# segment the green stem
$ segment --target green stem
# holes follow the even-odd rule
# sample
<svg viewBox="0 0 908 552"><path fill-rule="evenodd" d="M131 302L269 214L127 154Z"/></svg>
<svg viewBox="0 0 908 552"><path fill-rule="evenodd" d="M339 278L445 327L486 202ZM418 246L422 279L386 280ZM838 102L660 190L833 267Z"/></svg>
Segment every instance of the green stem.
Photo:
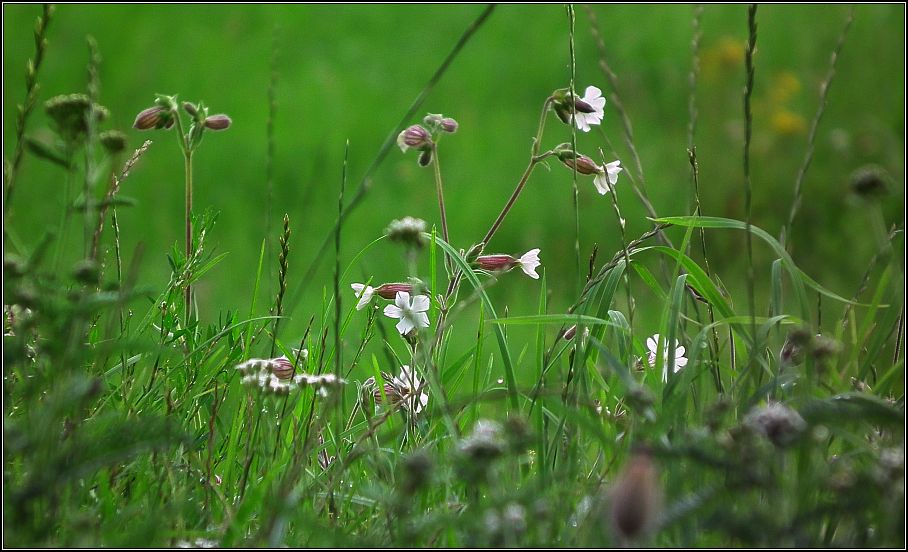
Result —
<svg viewBox="0 0 908 552"><path fill-rule="evenodd" d="M186 262L188 266L192 251L192 224L191 220L192 206L192 151L187 149L184 154L185 182L185 240ZM191 287L188 281L191 275L187 272L186 276L187 282L184 294L185 310L185 317L187 324L190 320L191 314Z"/></svg>

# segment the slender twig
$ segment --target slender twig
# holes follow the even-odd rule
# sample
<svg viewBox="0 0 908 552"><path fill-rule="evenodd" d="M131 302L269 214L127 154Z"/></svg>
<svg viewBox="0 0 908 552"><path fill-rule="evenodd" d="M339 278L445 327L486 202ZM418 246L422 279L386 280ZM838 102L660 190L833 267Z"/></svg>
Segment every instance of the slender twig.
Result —
<svg viewBox="0 0 908 552"><path fill-rule="evenodd" d="M279 259L278 290L275 301L274 313L276 317L274 321L271 352L270 357L274 357L279 326L283 311L283 302L287 287L288 262L289 248L289 241L291 233L289 219L289 215L285 213L283 220L283 230L279 240L281 249Z"/></svg>
<svg viewBox="0 0 908 552"><path fill-rule="evenodd" d="M745 126L745 134L743 158L744 184L745 192L746 230L745 234L747 255L747 281L749 308L751 320L751 334L756 340L755 298L754 281L753 254L751 229L752 221L752 189L750 169L750 149L753 123L751 105L751 98L753 90L755 69L753 57L756 46L757 34L756 14L757 10L757 4L751 4L748 8L748 40L745 55L745 84L743 97ZM748 365L752 366L757 350L750 350Z"/></svg>
<svg viewBox="0 0 908 552"><path fill-rule="evenodd" d="M582 275L581 268L580 241L580 222L579 193L577 183L577 171L576 162L572 168L572 198L575 220L575 240L574 244L577 275L576 286L580 288ZM566 8L569 27L569 47L570 77L569 94L571 105L575 104L576 70L575 43L574 39L575 31L575 12L572 4L568 4ZM570 125L571 131L571 143L572 151L577 152L576 117L576 110L572 108Z"/></svg>
<svg viewBox="0 0 908 552"><path fill-rule="evenodd" d="M340 335L341 329L341 306L340 283L341 269L340 262L341 232L342 226L339 226L337 232L335 232L335 255L334 290L335 320L334 328L335 348L335 373L339 378L342 371L342 363L341 356L342 352ZM342 176L338 198L338 223L340 223L343 212L343 200L347 175L349 148L349 140L347 140L345 146Z"/></svg>
<svg viewBox="0 0 908 552"><path fill-rule="evenodd" d="M820 94L819 103L808 133L806 151L797 175L794 188L794 195L787 220L781 232L780 240L789 252L791 251L791 233L793 223L801 204L803 181L812 161L815 147L815 142L818 126L825 112L829 89L836 73L836 65L841 51L854 18L854 10L853 6L850 10L831 56L827 73L820 86Z"/></svg>
<svg viewBox="0 0 908 552"><path fill-rule="evenodd" d="M268 105L268 116L266 122L266 136L267 144L265 160L266 196L266 215L265 234L267 242L266 250L267 254L266 265L268 269L268 279L270 280L272 274L271 259L273 254L272 249L273 241L271 235L271 230L273 211L273 202L275 143L274 126L277 108L276 93L278 78L277 64L278 60L278 29L276 25L272 33L270 68L270 77L267 95Z"/></svg>
<svg viewBox="0 0 908 552"><path fill-rule="evenodd" d="M693 32L691 44L691 55L692 59L691 70L689 74L688 129L688 155L691 172L691 178L696 216L702 216L702 208L700 200L699 171L695 140L698 120L698 112L696 104L696 92L700 66L700 48L702 36L701 23L704 6L700 5L695 8L692 24ZM712 303L707 302L707 309L710 323L712 327L712 345L714 362L713 375L717 391L722 394L723 388L718 362L719 346L718 329L715 325L715 315ZM705 228L698 228L705 272L708 278L712 278L709 262L705 234Z"/></svg>
<svg viewBox="0 0 908 552"><path fill-rule="evenodd" d="M409 122L460 52L493 11L496 6L488 5L463 33L449 53L415 99L399 122L388 135L371 163L365 172L352 198L344 210L343 215L326 237L319 249L313 261L289 301L289 311L301 300L302 295L322 260L335 232L339 231L340 225L345 218L360 204L371 187L373 174L381 164L395 145L397 136L400 130Z"/></svg>
<svg viewBox="0 0 908 552"><path fill-rule="evenodd" d="M89 61L87 67L87 94L89 101L84 115L85 129L84 155L85 163L84 168L83 205L84 209L83 218L83 254L87 257L91 254L92 240L93 212L95 208L93 197L93 182L95 170L95 145L97 141L97 119L98 115L97 104L100 95L98 69L101 59L95 39L89 35L87 42L89 53Z"/></svg>
<svg viewBox="0 0 908 552"><path fill-rule="evenodd" d="M23 104L18 106L16 121L16 144L12 160L4 165L5 194L4 201L4 214L9 213L16 176L21 162L24 150L24 134L27 121L37 101L39 87L37 76L43 62L47 46L47 28L54 11L54 6L50 4L44 4L41 16L37 18L34 34L35 50L34 58L28 60L26 67L26 92Z"/></svg>
<svg viewBox="0 0 908 552"><path fill-rule="evenodd" d="M122 183L129 175L132 168L139 159L147 150L152 143L152 140L146 140L141 147L137 148L125 164L119 176L113 174L111 178L111 183L100 209L98 219L98 224L95 230L92 241L91 257L97 260L100 237L102 232L107 210L108 209L118 193Z"/></svg>

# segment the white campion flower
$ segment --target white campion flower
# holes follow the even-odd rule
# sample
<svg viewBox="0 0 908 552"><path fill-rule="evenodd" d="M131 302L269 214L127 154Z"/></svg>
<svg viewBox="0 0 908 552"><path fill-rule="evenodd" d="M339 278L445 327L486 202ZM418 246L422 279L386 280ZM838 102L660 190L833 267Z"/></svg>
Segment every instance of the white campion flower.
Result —
<svg viewBox="0 0 908 552"><path fill-rule="evenodd" d="M584 113L579 110L575 110L574 117L575 123L578 129L584 132L589 132L592 125L599 125L604 117L604 108L606 100L602 95L602 91L597 87L593 86L589 86L585 89L583 97L579 99L594 110L590 113Z"/></svg>
<svg viewBox="0 0 908 552"><path fill-rule="evenodd" d="M491 272L504 271L510 270L518 265L525 274L534 279L538 279L539 275L536 273L536 269L541 263L539 257L540 249L536 248L527 252L519 258L515 258L510 255L503 255L501 254L480 256L475 260L476 264L483 270Z"/></svg>
<svg viewBox="0 0 908 552"><path fill-rule="evenodd" d="M424 295L419 295L413 296L412 301L409 292L400 291L396 293L395 304L386 306L383 313L390 318L396 318L401 320L395 325L401 335L405 335L415 328L429 327L430 323L426 313L429 309L430 305L430 301L428 297Z"/></svg>
<svg viewBox="0 0 908 552"><path fill-rule="evenodd" d="M359 301L356 306L356 310L361 310L367 306L372 300L374 293L374 288L360 283L353 283L350 287L354 290L355 296Z"/></svg>
<svg viewBox="0 0 908 552"><path fill-rule="evenodd" d="M607 194L617 182L618 175L623 169L620 165L620 160L617 160L610 163L608 163L603 167L598 168L602 171L594 177L594 185L600 194L603 195Z"/></svg>
<svg viewBox="0 0 908 552"><path fill-rule="evenodd" d="M391 380L391 384L400 398L402 406L415 415L420 413L427 404L428 400L428 395L425 390L426 384L419 378L417 373L407 365L403 365L399 375Z"/></svg>
<svg viewBox="0 0 908 552"><path fill-rule="evenodd" d="M522 255L518 260L518 264L523 272L530 277L537 280L540 276L536 273L536 269L541 263L539 258L540 248L535 248Z"/></svg>
<svg viewBox="0 0 908 552"><path fill-rule="evenodd" d="M660 338L660 334L656 334L646 339L646 343L648 350L648 362L650 366L655 366L657 357L658 346L661 339L663 347L663 380L667 380L667 368L669 360L669 350L674 349L674 372L676 373L687 364L688 360L684 355L686 350L684 346L678 346L677 341L674 342L672 346L668 346L665 342L666 340Z"/></svg>

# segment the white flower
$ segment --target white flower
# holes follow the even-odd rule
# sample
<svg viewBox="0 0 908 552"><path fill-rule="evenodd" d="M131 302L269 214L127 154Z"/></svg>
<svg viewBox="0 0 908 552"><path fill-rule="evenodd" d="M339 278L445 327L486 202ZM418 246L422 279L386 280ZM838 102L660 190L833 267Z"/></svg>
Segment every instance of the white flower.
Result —
<svg viewBox="0 0 908 552"><path fill-rule="evenodd" d="M392 378L390 383L394 390L401 400L401 404L414 415L420 413L423 408L427 405L428 399L428 395L425 391L425 383L420 380L415 370L413 370L407 365L402 365L400 374L396 377Z"/></svg>
<svg viewBox="0 0 908 552"><path fill-rule="evenodd" d="M618 175L623 169L620 165L620 159L607 164L603 167L598 167L601 172L594 178L594 184L601 195L607 194L617 182Z"/></svg>
<svg viewBox="0 0 908 552"><path fill-rule="evenodd" d="M430 323L428 317L425 313L429 310L430 304L429 298L424 295L417 295L413 297L411 302L409 293L401 291L396 293L395 304L386 306L383 313L388 317L401 319L396 326L397 330L403 335L407 334L414 328L428 327Z"/></svg>
<svg viewBox="0 0 908 552"><path fill-rule="evenodd" d="M604 108L606 101L600 89L594 86L589 86L585 89L584 96L580 99L594 109L593 113L583 113L575 110L574 116L576 125L579 130L586 132L590 132L590 125L599 125L604 116Z"/></svg>
<svg viewBox="0 0 908 552"><path fill-rule="evenodd" d="M667 368L669 360L669 349L674 349L674 372L676 373L687 364L688 360L684 357L685 351L685 347L681 346L677 346L677 341L670 347L665 344L663 339L663 357L664 361L663 366L663 380L667 380ZM655 366L658 347L660 340L660 334L655 334L646 340L648 351L648 362L650 366Z"/></svg>
<svg viewBox="0 0 908 552"><path fill-rule="evenodd" d="M534 279L538 279L539 276L536 272L536 268L541 264L539 257L540 249L536 248L529 251L520 257L518 264L525 274Z"/></svg>
<svg viewBox="0 0 908 552"><path fill-rule="evenodd" d="M350 287L354 290L355 296L359 300L356 306L356 310L361 310L371 302L374 294L374 289L373 287L358 283L353 283Z"/></svg>

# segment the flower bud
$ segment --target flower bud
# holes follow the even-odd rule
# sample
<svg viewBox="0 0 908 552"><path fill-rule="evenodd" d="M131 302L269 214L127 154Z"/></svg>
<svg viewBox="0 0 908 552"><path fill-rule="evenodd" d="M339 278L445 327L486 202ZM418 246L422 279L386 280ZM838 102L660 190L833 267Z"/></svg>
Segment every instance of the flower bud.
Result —
<svg viewBox="0 0 908 552"><path fill-rule="evenodd" d="M440 124L440 128L444 131L448 133L455 133L457 130L459 125L458 125L457 121L452 118L443 118Z"/></svg>
<svg viewBox="0 0 908 552"><path fill-rule="evenodd" d="M394 300L398 292L405 292L413 295L413 285L406 283L386 283L374 289L374 293L385 299Z"/></svg>
<svg viewBox="0 0 908 552"><path fill-rule="evenodd" d="M168 129L174 125L174 117L172 113L169 109L159 106L154 106L144 110L138 114L134 122L133 127L139 130Z"/></svg>
<svg viewBox="0 0 908 552"><path fill-rule="evenodd" d="M431 164L432 158L432 149L426 149L421 152L418 161L419 166L425 167Z"/></svg>
<svg viewBox="0 0 908 552"><path fill-rule="evenodd" d="M575 97L574 104L576 112L583 113L594 113L595 109L588 103L581 99Z"/></svg>
<svg viewBox="0 0 908 552"><path fill-rule="evenodd" d="M757 433L761 434L778 447L784 447L793 443L808 426L798 412L778 402L773 402L763 407L755 407L745 416L744 425Z"/></svg>
<svg viewBox="0 0 908 552"><path fill-rule="evenodd" d="M635 450L626 467L608 492L609 505L608 512L613 530L625 541L644 535L653 529L662 507L662 494L659 484L659 474L648 449L640 448Z"/></svg>
<svg viewBox="0 0 908 552"><path fill-rule="evenodd" d="M509 270L515 266L519 260L509 255L495 254L497 255L486 255L477 257L475 262L479 267L480 269L491 272Z"/></svg>
<svg viewBox="0 0 908 552"><path fill-rule="evenodd" d="M431 147L432 143L431 136L428 130L420 125L413 125L402 131L398 136L397 143L403 152L406 152L408 148L413 148L421 150Z"/></svg>
<svg viewBox="0 0 908 552"><path fill-rule="evenodd" d="M217 114L208 117L205 119L204 124L205 128L215 131L227 130L232 123L230 117L224 114Z"/></svg>
<svg viewBox="0 0 908 552"><path fill-rule="evenodd" d="M391 241L398 241L410 246L417 248L425 246L426 240L423 234L426 230L426 221L408 216L398 220L393 220L386 229L386 233Z"/></svg>
<svg viewBox="0 0 908 552"><path fill-rule="evenodd" d="M116 154L120 153L126 149L128 142L125 134L117 130L110 130L99 133L99 139L104 148L111 154Z"/></svg>
<svg viewBox="0 0 908 552"><path fill-rule="evenodd" d="M881 168L876 166L871 165L863 167L852 173L850 180L850 186L853 193L862 198L869 199L878 198L888 195L889 191L889 179L885 171Z"/></svg>
<svg viewBox="0 0 908 552"><path fill-rule="evenodd" d="M289 380L293 378L294 372L294 366L287 357L283 356L278 358L272 359L268 366L271 372L281 380Z"/></svg>
<svg viewBox="0 0 908 552"><path fill-rule="evenodd" d="M45 103L45 109L47 113L54 121L58 132L64 139L73 140L80 138L87 130L86 120L90 109L96 122L104 121L110 114L106 108L98 104L93 104L88 96L84 94L70 94L53 97Z"/></svg>
<svg viewBox="0 0 908 552"><path fill-rule="evenodd" d="M194 117L198 112L198 110L196 106L192 103L187 101L182 104L183 109L190 115Z"/></svg>
<svg viewBox="0 0 908 552"><path fill-rule="evenodd" d="M74 265L73 273L74 279L79 282L88 285L97 285L100 280L100 268L97 262L91 259L83 259Z"/></svg>
<svg viewBox="0 0 908 552"><path fill-rule="evenodd" d="M570 169L576 169L579 174L586 175L596 175L604 173L604 169L593 161L590 157L572 152L560 153L558 156L562 163Z"/></svg>

